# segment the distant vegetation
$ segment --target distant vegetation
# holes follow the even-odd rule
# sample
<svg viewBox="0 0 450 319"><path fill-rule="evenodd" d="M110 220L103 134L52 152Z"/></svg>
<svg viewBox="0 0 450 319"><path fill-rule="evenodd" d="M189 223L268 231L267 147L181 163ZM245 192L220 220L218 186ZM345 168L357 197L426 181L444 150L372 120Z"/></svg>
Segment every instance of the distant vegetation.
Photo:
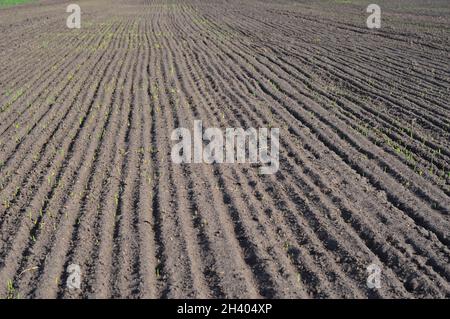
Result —
<svg viewBox="0 0 450 319"><path fill-rule="evenodd" d="M21 4L27 3L35 0L0 0L0 7L11 6Z"/></svg>

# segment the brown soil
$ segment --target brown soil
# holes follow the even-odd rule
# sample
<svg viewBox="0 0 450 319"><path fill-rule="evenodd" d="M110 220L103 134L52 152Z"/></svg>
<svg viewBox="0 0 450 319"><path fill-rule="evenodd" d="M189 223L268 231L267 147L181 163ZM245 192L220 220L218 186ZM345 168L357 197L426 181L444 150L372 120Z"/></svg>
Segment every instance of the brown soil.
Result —
<svg viewBox="0 0 450 319"><path fill-rule="evenodd" d="M73 31L65 27L67 1L42 1L0 10L0 297L43 298L215 298L219 297L318 298L450 298L450 58L450 5L448 1L377 1L382 9L382 29L370 30L365 27L367 1L198 1L99 0L78 2L82 9L82 29ZM192 128L194 120L202 120L204 127L280 127L280 169L275 175L261 175L253 164L173 164L170 159L172 130L178 127ZM82 267L81 290L66 289L67 267L73 263ZM374 262L382 268L381 289L366 288L367 267Z"/></svg>

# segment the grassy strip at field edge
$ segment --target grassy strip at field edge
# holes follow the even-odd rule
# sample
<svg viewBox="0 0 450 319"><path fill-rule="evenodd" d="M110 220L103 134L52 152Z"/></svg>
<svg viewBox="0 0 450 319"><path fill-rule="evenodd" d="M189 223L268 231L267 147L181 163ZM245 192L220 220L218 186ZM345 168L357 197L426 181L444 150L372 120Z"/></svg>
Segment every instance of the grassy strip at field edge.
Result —
<svg viewBox="0 0 450 319"><path fill-rule="evenodd" d="M36 0L0 0L0 8L5 7L6 7L23 4L35 1Z"/></svg>

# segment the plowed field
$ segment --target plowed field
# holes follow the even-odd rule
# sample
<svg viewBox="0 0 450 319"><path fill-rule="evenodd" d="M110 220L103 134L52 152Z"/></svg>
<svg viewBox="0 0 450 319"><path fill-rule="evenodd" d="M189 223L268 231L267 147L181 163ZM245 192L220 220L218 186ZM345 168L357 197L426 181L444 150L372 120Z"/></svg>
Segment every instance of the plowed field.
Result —
<svg viewBox="0 0 450 319"><path fill-rule="evenodd" d="M196 1L96 0L77 2L82 10L80 30L66 28L66 1L37 1L0 10L0 296L26 298L216 298L220 297L315 298L387 298L450 297L450 3L446 1L381 1L382 28L367 29L366 1ZM171 132L178 127L192 128L195 120L202 120L204 127L232 128L269 127L280 128L280 168L275 175L261 175L254 164L174 164L171 160ZM81 289L67 289L68 265L81 266ZM381 289L369 289L366 283L370 263L381 268Z"/></svg>

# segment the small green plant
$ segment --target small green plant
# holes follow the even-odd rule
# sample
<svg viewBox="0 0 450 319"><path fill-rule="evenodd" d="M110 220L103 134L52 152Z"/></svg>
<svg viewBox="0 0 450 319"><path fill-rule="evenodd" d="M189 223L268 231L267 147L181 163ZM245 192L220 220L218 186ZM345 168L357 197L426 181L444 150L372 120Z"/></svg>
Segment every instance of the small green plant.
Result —
<svg viewBox="0 0 450 319"><path fill-rule="evenodd" d="M49 185L52 186L52 180L55 175L55 171L54 173L53 170L49 176L47 176L47 180Z"/></svg>
<svg viewBox="0 0 450 319"><path fill-rule="evenodd" d="M7 281L7 286L6 299L18 299L19 297L19 295L16 291L14 287L13 281L11 279Z"/></svg>
<svg viewBox="0 0 450 319"><path fill-rule="evenodd" d="M11 208L10 207L10 201L8 200L4 200L3 202L3 206L7 209Z"/></svg>
<svg viewBox="0 0 450 319"><path fill-rule="evenodd" d="M119 203L119 194L116 193L114 196L115 204L117 207Z"/></svg>

